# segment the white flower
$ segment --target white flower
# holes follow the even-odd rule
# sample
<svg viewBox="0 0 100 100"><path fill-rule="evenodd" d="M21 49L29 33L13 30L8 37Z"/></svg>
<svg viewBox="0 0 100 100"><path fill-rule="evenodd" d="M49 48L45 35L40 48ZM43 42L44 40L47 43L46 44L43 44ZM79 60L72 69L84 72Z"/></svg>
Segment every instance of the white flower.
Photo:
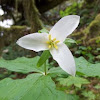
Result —
<svg viewBox="0 0 100 100"><path fill-rule="evenodd" d="M79 23L80 17L76 15L68 15L70 16L66 16L59 20L53 27L50 31L49 34L45 33L34 33L24 36L17 41L17 44L24 48L38 52L38 51L49 50L54 60L56 60L59 65L63 70L72 75L75 76L76 71L74 58L73 58L72 54L66 45L63 43L67 36L69 35L75 30Z"/></svg>

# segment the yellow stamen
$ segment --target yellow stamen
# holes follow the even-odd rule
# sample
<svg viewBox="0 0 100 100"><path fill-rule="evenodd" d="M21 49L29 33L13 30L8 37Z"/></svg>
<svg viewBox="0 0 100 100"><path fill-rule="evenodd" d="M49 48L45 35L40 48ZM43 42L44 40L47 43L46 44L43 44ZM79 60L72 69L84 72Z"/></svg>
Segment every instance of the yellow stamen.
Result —
<svg viewBox="0 0 100 100"><path fill-rule="evenodd" d="M50 44L50 41L45 42L48 44Z"/></svg>
<svg viewBox="0 0 100 100"><path fill-rule="evenodd" d="M49 45L49 47L48 45L49 49L53 46Z"/></svg>
<svg viewBox="0 0 100 100"><path fill-rule="evenodd" d="M52 41L54 42L56 39L55 37Z"/></svg>
<svg viewBox="0 0 100 100"><path fill-rule="evenodd" d="M57 38L53 38L52 40L51 35L48 36L49 40L46 42L48 45L49 50L50 49L53 48L58 49L57 43L61 42L58 40L55 39Z"/></svg>
<svg viewBox="0 0 100 100"><path fill-rule="evenodd" d="M49 35L49 40L51 40L51 35Z"/></svg>
<svg viewBox="0 0 100 100"><path fill-rule="evenodd" d="M54 43L56 44L60 42L60 41L59 40Z"/></svg>
<svg viewBox="0 0 100 100"><path fill-rule="evenodd" d="M57 50L58 48L58 46L54 44L54 46Z"/></svg>

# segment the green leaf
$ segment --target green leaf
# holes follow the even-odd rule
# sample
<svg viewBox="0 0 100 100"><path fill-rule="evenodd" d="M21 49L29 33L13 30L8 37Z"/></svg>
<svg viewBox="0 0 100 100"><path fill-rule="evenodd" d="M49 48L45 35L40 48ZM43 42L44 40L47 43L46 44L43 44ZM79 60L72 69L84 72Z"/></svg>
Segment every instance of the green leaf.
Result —
<svg viewBox="0 0 100 100"><path fill-rule="evenodd" d="M59 67L54 67L52 68L48 71L48 75L52 76L50 77L62 76L63 75L64 76L68 76L68 74Z"/></svg>
<svg viewBox="0 0 100 100"><path fill-rule="evenodd" d="M57 90L56 91L56 87L50 76L44 76L40 74L32 74L28 76L25 79L13 80L9 78L5 79L1 81L0 82L0 100L78 100L76 99L71 95L68 95L61 91Z"/></svg>
<svg viewBox="0 0 100 100"><path fill-rule="evenodd" d="M18 58L14 60L8 60L0 59L0 66L1 68L5 68L11 71L23 73L35 72L44 73L44 66L38 67L37 66L37 62L38 62L40 58L38 55L37 57L31 58L26 58L24 57ZM51 76L54 77L59 75L60 76L62 74L67 75L67 73L63 71L60 67L56 67L56 69L54 66L52 69L51 67L47 73ZM43 57L42 61L44 59ZM47 66L49 66L48 63Z"/></svg>
<svg viewBox="0 0 100 100"><path fill-rule="evenodd" d="M95 86L96 89L100 89L100 85L99 84Z"/></svg>
<svg viewBox="0 0 100 100"><path fill-rule="evenodd" d="M66 44L71 43L75 43L76 44L78 43L74 40L70 38L65 38L67 39L63 42Z"/></svg>
<svg viewBox="0 0 100 100"><path fill-rule="evenodd" d="M50 56L50 52L47 50L43 52L38 62L37 63L37 67L39 67L43 65Z"/></svg>
<svg viewBox="0 0 100 100"><path fill-rule="evenodd" d="M24 73L33 72L44 72L42 68L37 68L37 66L36 66L38 61L40 57L36 56L38 57L30 58L26 58L24 57L18 58L14 60L8 60L0 59L0 66L1 68L5 68L12 71Z"/></svg>
<svg viewBox="0 0 100 100"><path fill-rule="evenodd" d="M97 48L97 51L100 51L100 48Z"/></svg>
<svg viewBox="0 0 100 100"><path fill-rule="evenodd" d="M74 54L79 54L79 56L82 52L82 50L78 50L74 52L76 53Z"/></svg>
<svg viewBox="0 0 100 100"><path fill-rule="evenodd" d="M88 80L80 77L76 77L70 76L67 78L61 78L59 79L60 83L61 84L65 86L67 85L68 86L74 85L75 86L81 88L81 85L84 84L88 84L90 82Z"/></svg>
<svg viewBox="0 0 100 100"><path fill-rule="evenodd" d="M95 100L96 99L96 95L91 91L86 92L88 91L83 91L82 95L85 95L83 96L88 97L88 100Z"/></svg>
<svg viewBox="0 0 100 100"><path fill-rule="evenodd" d="M83 46L79 46L79 49L84 50L84 51L87 50L87 47Z"/></svg>
<svg viewBox="0 0 100 100"><path fill-rule="evenodd" d="M44 28L40 30L39 29L38 33L48 33L50 32L46 29Z"/></svg>
<svg viewBox="0 0 100 100"><path fill-rule="evenodd" d="M100 77L100 63L94 64L88 62L85 58L81 57L77 58L75 58L77 71L78 72L82 73L84 76L89 76L93 77L98 76Z"/></svg>

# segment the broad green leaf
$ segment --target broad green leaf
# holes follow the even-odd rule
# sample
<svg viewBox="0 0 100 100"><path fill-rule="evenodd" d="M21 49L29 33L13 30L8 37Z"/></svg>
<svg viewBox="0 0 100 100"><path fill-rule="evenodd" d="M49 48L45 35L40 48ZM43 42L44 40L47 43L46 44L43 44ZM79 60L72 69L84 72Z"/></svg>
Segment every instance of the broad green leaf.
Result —
<svg viewBox="0 0 100 100"><path fill-rule="evenodd" d="M26 58L24 57L18 58L14 60L8 60L0 59L0 66L1 68L5 68L11 71L19 72L22 73L37 72L44 73L44 66L40 67L37 67L37 62L39 61L40 57L36 56L38 57L30 58ZM63 71L60 67L56 67L56 69L54 66L53 68L49 68L51 69L47 72L50 76L54 77L62 74L67 75L67 73ZM48 64L47 65L48 67Z"/></svg>
<svg viewBox="0 0 100 100"><path fill-rule="evenodd" d="M5 79L1 81L0 82L0 100L76 100L78 99L73 97L73 96L65 94L64 92L57 90L56 91L56 87L50 76L44 76L40 74L32 74L28 76L24 79L13 80L9 78Z"/></svg>
<svg viewBox="0 0 100 100"><path fill-rule="evenodd" d="M63 74L64 77L69 75L59 67L54 67L52 68L48 71L48 75L52 76L50 77L62 76Z"/></svg>
<svg viewBox="0 0 100 100"><path fill-rule="evenodd" d="M40 57L36 56L38 57L30 58L26 58L24 57L18 58L14 60L8 60L0 59L0 66L1 68L5 68L12 71L24 73L33 72L43 72L43 69L41 68L37 68L37 66L36 66L38 61Z"/></svg>
<svg viewBox="0 0 100 100"><path fill-rule="evenodd" d="M37 63L37 67L39 67L43 65L50 56L50 52L47 50L43 52L38 62Z"/></svg>
<svg viewBox="0 0 100 100"><path fill-rule="evenodd" d="M81 85L86 84L90 83L89 82L88 80L80 77L76 77L70 76L67 78L62 78L58 79L60 83L61 84L65 86L67 85L68 86L74 85L75 86L81 88Z"/></svg>
<svg viewBox="0 0 100 100"><path fill-rule="evenodd" d="M88 62L85 58L81 57L77 58L75 58L76 64L77 72L79 72L86 76L90 76L93 77L97 76L100 77L100 63L94 64Z"/></svg>

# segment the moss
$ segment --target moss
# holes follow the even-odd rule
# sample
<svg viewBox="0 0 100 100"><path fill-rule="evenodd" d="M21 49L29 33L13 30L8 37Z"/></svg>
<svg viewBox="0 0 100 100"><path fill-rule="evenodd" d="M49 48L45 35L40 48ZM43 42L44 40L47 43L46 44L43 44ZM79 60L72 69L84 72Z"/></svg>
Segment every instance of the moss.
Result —
<svg viewBox="0 0 100 100"><path fill-rule="evenodd" d="M35 0L23 0L23 5L24 9L25 17L28 23L31 27L31 32L37 32L38 30L43 28L42 20L40 18L40 14L35 4Z"/></svg>
<svg viewBox="0 0 100 100"><path fill-rule="evenodd" d="M93 38L88 41L88 45L92 45L92 46L100 48L100 36L98 37Z"/></svg>
<svg viewBox="0 0 100 100"><path fill-rule="evenodd" d="M70 36L76 39L76 40L79 39L79 38L84 36L85 35L81 32L76 32Z"/></svg>
<svg viewBox="0 0 100 100"><path fill-rule="evenodd" d="M89 8L90 9L94 7L94 5L96 5L97 0L84 0L83 4L83 8ZM95 1L96 1L96 2L95 3Z"/></svg>
<svg viewBox="0 0 100 100"><path fill-rule="evenodd" d="M91 36L94 37L95 35L99 36L100 34L100 14L98 15L97 16L94 21L92 21L88 27L88 31L89 29L88 34L91 33Z"/></svg>
<svg viewBox="0 0 100 100"><path fill-rule="evenodd" d="M85 36L85 41L89 41L86 43L89 44L88 42L91 42L88 40L90 40L99 36L100 36L100 14L96 16L96 17L85 30L86 38Z"/></svg>
<svg viewBox="0 0 100 100"><path fill-rule="evenodd" d="M81 43L86 46L90 46L89 45L91 46L100 47L100 43L98 44L95 42L100 40L100 14L98 14L94 20L88 25L90 26L87 26L84 30L83 28L80 32L76 32L71 36L78 41L82 41L79 43Z"/></svg>
<svg viewBox="0 0 100 100"><path fill-rule="evenodd" d="M6 33L12 33L14 30L16 35L16 32L19 32L27 28L25 27L27 26L11 26L11 28L8 28L0 27L0 31L4 31Z"/></svg>
<svg viewBox="0 0 100 100"><path fill-rule="evenodd" d="M4 48L6 46L8 46L12 43L16 42L18 38L22 37L24 34L25 36L26 26L13 26L10 28L6 28L0 27L0 33L1 31L0 36L0 50ZM1 35L2 34L4 35Z"/></svg>

